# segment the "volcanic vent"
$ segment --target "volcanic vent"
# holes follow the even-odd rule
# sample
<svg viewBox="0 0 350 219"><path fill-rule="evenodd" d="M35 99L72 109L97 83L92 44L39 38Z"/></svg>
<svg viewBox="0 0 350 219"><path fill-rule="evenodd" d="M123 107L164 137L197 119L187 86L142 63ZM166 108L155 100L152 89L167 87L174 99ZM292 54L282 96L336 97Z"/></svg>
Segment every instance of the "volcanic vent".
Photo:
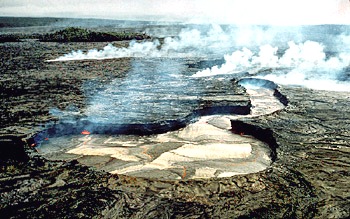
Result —
<svg viewBox="0 0 350 219"><path fill-rule="evenodd" d="M108 171L113 174L124 174L139 177L169 179L174 180L196 178L227 177L239 174L246 174L263 170L271 164L274 154L267 142L262 139L253 138L254 134L236 133L231 126L231 121L246 117L258 116L275 112L284 107L279 98L276 98L276 85L272 82L259 79L244 79L237 82L227 77L199 78L194 78L184 75L171 75L171 71L153 75L149 81L142 75L136 78L142 81L142 85L145 89L135 84L137 80L131 74L128 79L124 79L124 88L129 94L128 104L130 114L127 114L127 107L115 109L109 102L99 105L99 110L97 115L92 114L96 108L88 109L85 116L73 119L63 119L59 122L49 126L48 129L38 134L35 139L39 145L38 150L46 158L55 160L60 159L69 160L76 159L83 164L93 166L100 170ZM93 98L91 102L106 98L110 98L119 104L122 92L118 92L108 87ZM154 84L154 81L165 81L164 77L171 77L172 83L178 86L170 86L159 84ZM158 89L149 89L148 83L153 83L152 87ZM105 115L112 115L111 120ZM140 93L134 95L136 89ZM122 118L117 116L123 114Z"/></svg>

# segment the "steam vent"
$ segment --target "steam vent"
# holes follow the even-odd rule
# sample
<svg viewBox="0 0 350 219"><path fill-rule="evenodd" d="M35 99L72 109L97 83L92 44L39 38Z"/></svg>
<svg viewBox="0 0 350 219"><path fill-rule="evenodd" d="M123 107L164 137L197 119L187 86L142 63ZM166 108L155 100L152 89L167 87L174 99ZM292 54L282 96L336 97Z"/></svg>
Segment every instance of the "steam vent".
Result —
<svg viewBox="0 0 350 219"><path fill-rule="evenodd" d="M115 174L122 174L136 177L172 180L229 177L235 175L253 173L266 169L275 159L274 145L269 141L271 134L260 130L250 133L235 121L247 118L270 114L283 108L283 100L277 94L277 86L272 82L266 80L249 78L242 79L238 82L227 77L213 78L192 78L185 75L170 75L162 72L149 78L145 77L130 76L129 81L125 81L122 89L118 92L111 88L117 83L112 81L111 85L93 97L91 107L87 109L84 115L74 116L69 112L64 112L60 122L51 125L44 131L34 137L40 146L36 149L45 157L52 160L71 160L76 159L82 164ZM136 64L142 66L150 66L142 62ZM161 82L154 85L154 81ZM112 102L104 99L112 99Z"/></svg>

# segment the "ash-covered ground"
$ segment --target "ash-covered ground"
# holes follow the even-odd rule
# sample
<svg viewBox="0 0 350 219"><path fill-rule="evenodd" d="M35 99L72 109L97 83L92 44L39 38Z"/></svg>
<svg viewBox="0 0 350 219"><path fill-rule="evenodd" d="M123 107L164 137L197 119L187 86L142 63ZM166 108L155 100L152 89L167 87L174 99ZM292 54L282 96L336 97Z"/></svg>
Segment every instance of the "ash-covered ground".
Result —
<svg viewBox="0 0 350 219"><path fill-rule="evenodd" d="M0 215L4 218L262 218L349 218L349 209L350 107L349 77L350 47L350 27L334 25L293 27L269 27L265 26L239 27L212 25L197 25L69 19L3 19L1 34L20 34L27 37L19 42L1 42L0 119ZM37 41L36 35L60 29L68 26L81 26L105 31L132 30L149 34L153 38L141 41L53 43ZM270 159L263 168L245 172L230 166L254 166L262 156L253 148L262 144L262 152ZM117 152L105 153L106 148L97 149L112 141ZM238 151L231 150L233 144L243 143ZM48 155L42 151L55 152L55 145L61 153ZM175 168L169 172L161 171L167 165ZM157 166L156 171L150 173L149 165ZM81 143L74 144L77 138L86 138ZM86 153L86 148L94 150L95 154ZM64 144L52 141L63 138ZM129 158L135 163L126 163ZM125 175L130 169L135 171Z"/></svg>

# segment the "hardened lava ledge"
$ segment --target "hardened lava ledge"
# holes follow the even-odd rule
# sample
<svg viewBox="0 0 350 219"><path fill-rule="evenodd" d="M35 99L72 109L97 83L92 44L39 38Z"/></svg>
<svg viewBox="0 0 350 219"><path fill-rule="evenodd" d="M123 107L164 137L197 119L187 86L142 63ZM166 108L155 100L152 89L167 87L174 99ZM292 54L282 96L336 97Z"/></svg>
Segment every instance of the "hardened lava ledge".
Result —
<svg viewBox="0 0 350 219"><path fill-rule="evenodd" d="M348 93L317 91L294 87L279 87L280 92L288 98L288 106L283 110L273 114L244 120L244 124L271 130L278 146L276 150L278 156L271 167L262 172L217 179L173 181L155 180L108 174L81 165L74 161L49 161L39 156L25 139L38 129L32 128L53 118L48 115L48 109L60 105L63 110L71 100L84 109L84 98L80 89L82 81L93 78L103 84L110 81L109 77L119 77L123 72L108 72L107 68L120 69L130 63L128 59L120 60L105 60L98 63L89 61L76 63L46 63L42 61L70 52L75 45L77 50L87 45L77 44L76 45L29 42L1 44L2 71L5 72L1 79L2 87L6 89L0 97L3 103L1 109L6 118L1 120L1 130L0 215L9 218L71 218L75 217L90 218L186 218L190 217L205 218L344 218L350 217L348 184L349 178L350 113ZM17 87L22 89L12 97L6 94ZM3 151L13 151L11 159L5 158ZM90 48L104 47L97 43ZM18 153L11 148L21 149ZM67 86L65 90L61 89L62 85ZM71 79L76 79L75 83L71 83ZM63 70L66 75L60 76Z"/></svg>
<svg viewBox="0 0 350 219"><path fill-rule="evenodd" d="M175 99L170 97L168 102L158 102L158 96L148 94L146 89L144 96L146 101L153 102L154 111L163 107L158 104L168 104L173 105L171 101L181 102L186 110L192 104L193 112L184 119L180 118L174 121L161 121L157 124L126 124L122 125L105 123L101 124L92 123L85 120L74 120L58 123L34 137L36 148L39 153L50 160L69 160L76 159L82 164L115 174L125 174L130 176L170 180L219 177L219 178L262 171L267 168L276 157L276 143L268 140L273 138L272 133L252 127L253 131L243 130L235 134L232 129L230 120L248 118L269 114L282 110L285 106L275 96L277 85L270 81L261 79L249 78L241 79L238 83L243 85L249 94L248 105L242 106L244 95L240 93L241 87L232 80L221 78L220 83L216 80L210 80L205 87L211 87L210 96L205 93L205 104L200 99L197 103L187 96L194 96L190 93L186 96L180 95ZM136 121L146 122L152 119L158 121L164 118L163 114L150 118L146 113L143 120L134 112L145 108L133 108L130 116L126 115L126 121L134 116ZM222 88L228 82L229 86L223 88L234 89L234 92L230 91L225 95L228 100L224 100ZM182 115L186 111L177 110L176 115ZM155 96L154 101L146 96ZM112 118L119 115L111 114ZM201 94L197 89L197 95ZM154 89L148 92L154 93Z"/></svg>

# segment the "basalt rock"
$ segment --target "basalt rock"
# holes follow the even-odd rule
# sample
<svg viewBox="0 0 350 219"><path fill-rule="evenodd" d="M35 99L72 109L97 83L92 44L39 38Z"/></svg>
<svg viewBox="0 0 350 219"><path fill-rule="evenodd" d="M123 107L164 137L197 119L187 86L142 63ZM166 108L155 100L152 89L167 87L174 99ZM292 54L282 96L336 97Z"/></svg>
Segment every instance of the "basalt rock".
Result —
<svg viewBox="0 0 350 219"><path fill-rule="evenodd" d="M2 117L1 125L4 135L0 149L2 157L23 157L20 162L1 160L0 170L0 215L5 218L180 218L350 218L349 204L350 196L348 184L350 180L349 168L350 148L350 114L348 93L316 91L293 87L279 87L279 92L288 98L288 107L272 114L231 122L238 132L254 133L263 140L273 142L276 146L276 158L271 167L261 172L218 179L197 179L173 181L148 179L121 175L113 175L83 166L74 161L49 161L39 156L29 142L24 142L15 136L20 132L32 133L33 128L52 119L47 113L52 105L64 109L72 101L80 108L85 108L81 85L91 79L100 81L94 89L98 90L112 78L122 77L123 71L112 73L103 70L111 66L127 67L130 60L104 61L97 65L92 62L64 63L45 63L40 60L53 58L60 53L70 52L71 47L51 43L23 42L23 43L1 44L2 72L1 84L7 91L2 90L1 100L13 105L1 104ZM57 82L66 84L68 90L64 90L51 78L43 84L37 84L38 78L51 77L57 75ZM8 95L8 90L16 90L18 86L24 91L14 96ZM39 98L37 90L42 87Z"/></svg>
<svg viewBox="0 0 350 219"><path fill-rule="evenodd" d="M24 136L5 135L1 135L0 138L0 145L1 149L0 158L1 161L11 160L18 161L27 161L29 158L25 151L24 147L25 143L22 139Z"/></svg>

